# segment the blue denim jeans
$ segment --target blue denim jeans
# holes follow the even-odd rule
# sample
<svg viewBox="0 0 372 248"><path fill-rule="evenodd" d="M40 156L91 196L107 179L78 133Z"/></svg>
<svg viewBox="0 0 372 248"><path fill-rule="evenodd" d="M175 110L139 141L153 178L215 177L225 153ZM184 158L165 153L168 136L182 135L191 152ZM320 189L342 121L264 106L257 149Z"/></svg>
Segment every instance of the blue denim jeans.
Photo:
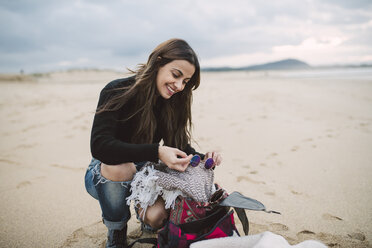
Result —
<svg viewBox="0 0 372 248"><path fill-rule="evenodd" d="M124 181L120 182L108 180L101 175L101 163L98 159L93 158L87 169L85 176L85 186L87 191L91 196L99 201L101 208L103 221L109 230L122 230L130 218L131 215L129 207L126 203L126 199L130 194L130 185L131 181ZM138 172L146 162L141 162L135 164Z"/></svg>

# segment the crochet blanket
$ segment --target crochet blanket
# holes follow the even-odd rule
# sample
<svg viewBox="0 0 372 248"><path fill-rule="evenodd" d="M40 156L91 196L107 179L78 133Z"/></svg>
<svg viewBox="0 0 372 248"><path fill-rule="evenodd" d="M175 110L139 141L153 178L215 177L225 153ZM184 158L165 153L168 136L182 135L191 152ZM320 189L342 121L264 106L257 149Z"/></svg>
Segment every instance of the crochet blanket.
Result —
<svg viewBox="0 0 372 248"><path fill-rule="evenodd" d="M213 183L214 179L214 171L201 165L194 167L188 166L184 173L169 168L164 164L161 163L157 164L149 162L138 172L137 172L131 184L131 195L127 199L128 206L132 200L137 207L138 203L145 212L147 207L153 205L158 197L161 196L165 202L166 208L174 207L175 201L178 196L189 197L196 201L204 203L207 202L215 190Z"/></svg>

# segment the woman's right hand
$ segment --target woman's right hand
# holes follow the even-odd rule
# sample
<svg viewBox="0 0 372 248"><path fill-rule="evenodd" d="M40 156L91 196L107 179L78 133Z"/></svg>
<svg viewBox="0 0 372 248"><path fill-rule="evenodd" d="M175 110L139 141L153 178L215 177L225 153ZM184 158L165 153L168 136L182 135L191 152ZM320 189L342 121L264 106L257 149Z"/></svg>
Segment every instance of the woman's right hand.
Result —
<svg viewBox="0 0 372 248"><path fill-rule="evenodd" d="M192 155L187 156L187 154L179 149L166 146L159 146L159 152L158 150L159 155L159 159L171 169L177 170L182 172L185 171L192 157ZM178 158L178 156L180 157L182 158Z"/></svg>

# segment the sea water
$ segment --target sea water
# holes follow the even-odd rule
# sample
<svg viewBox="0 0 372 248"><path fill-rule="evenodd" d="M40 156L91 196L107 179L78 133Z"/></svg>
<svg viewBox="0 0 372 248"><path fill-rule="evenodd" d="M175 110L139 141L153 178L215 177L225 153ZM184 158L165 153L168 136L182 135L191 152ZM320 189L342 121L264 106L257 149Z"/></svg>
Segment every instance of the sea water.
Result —
<svg viewBox="0 0 372 248"><path fill-rule="evenodd" d="M372 79L372 67L346 67L342 68L318 68L306 70L298 70L276 71L272 71L268 72L269 75L274 76L293 78L326 78L349 79Z"/></svg>

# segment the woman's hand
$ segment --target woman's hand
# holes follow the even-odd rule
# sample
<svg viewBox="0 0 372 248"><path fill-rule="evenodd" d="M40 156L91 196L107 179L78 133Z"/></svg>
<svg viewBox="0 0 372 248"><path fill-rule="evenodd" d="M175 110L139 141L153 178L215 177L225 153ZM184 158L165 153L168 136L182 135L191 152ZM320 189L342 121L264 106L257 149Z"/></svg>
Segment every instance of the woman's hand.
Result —
<svg viewBox="0 0 372 248"><path fill-rule="evenodd" d="M213 158L214 163L212 167L220 165L222 161L222 156L218 152L214 151L211 152L207 152L205 156L204 161L205 161L209 158Z"/></svg>
<svg viewBox="0 0 372 248"><path fill-rule="evenodd" d="M159 159L164 163L171 169L172 169L183 172L185 171L192 157L192 155L187 156L187 154L179 149L166 146L159 146L159 150L158 151L159 155ZM180 157L182 158L177 158Z"/></svg>

